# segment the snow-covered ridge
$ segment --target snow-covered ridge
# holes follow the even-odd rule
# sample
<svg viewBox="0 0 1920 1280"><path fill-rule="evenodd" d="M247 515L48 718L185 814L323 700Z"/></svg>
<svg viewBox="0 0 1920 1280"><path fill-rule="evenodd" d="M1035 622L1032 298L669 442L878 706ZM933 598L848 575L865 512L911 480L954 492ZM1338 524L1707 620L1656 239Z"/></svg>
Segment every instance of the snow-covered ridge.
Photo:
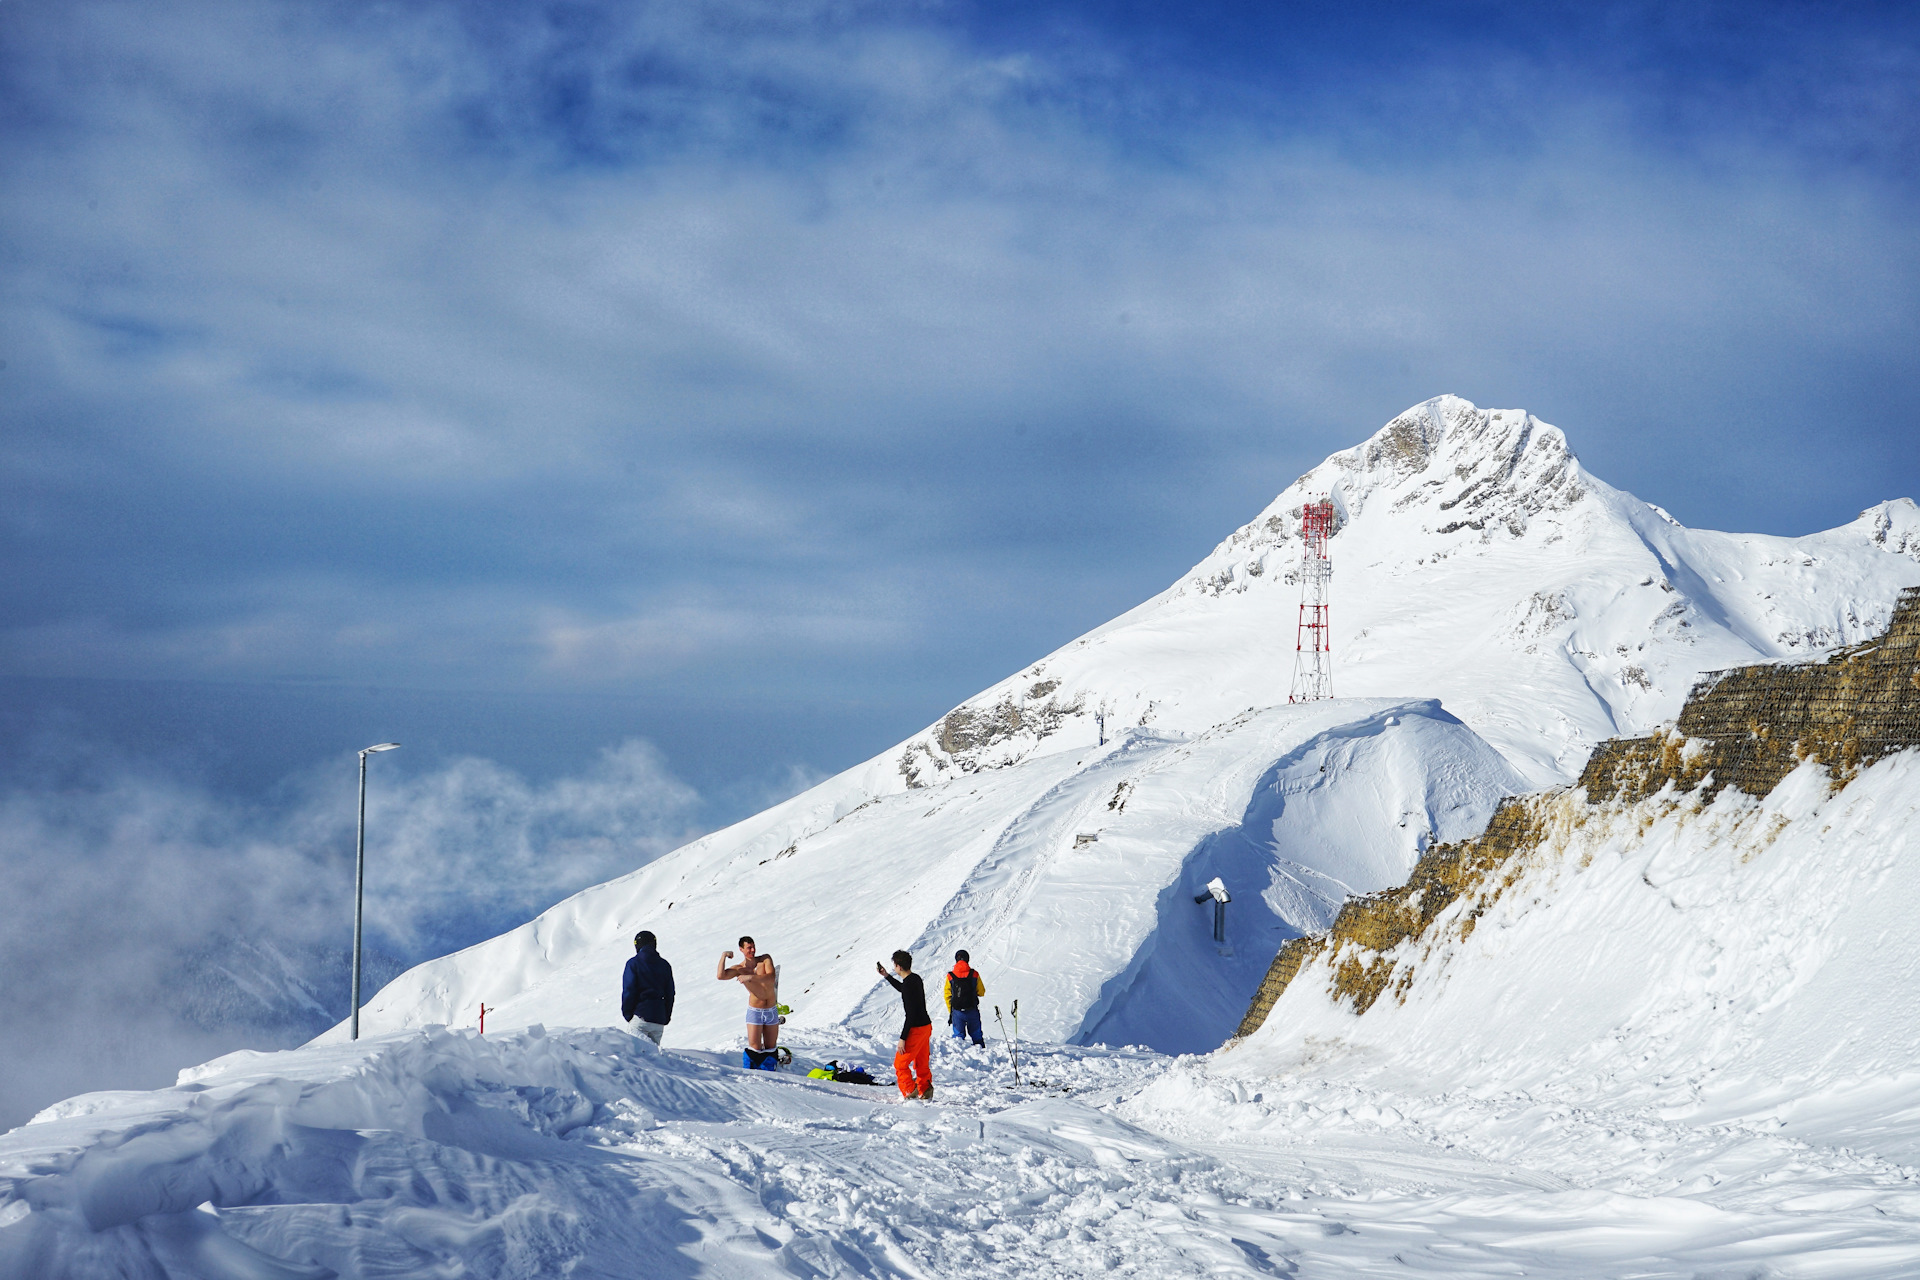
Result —
<svg viewBox="0 0 1920 1280"><path fill-rule="evenodd" d="M1701 671L1811 654L1862 640L1885 626L1897 590L1920 581L1920 511L1905 497L1880 504L1842 527L1798 538L1688 530L1665 512L1586 473L1561 430L1519 410L1487 410L1445 395L1407 410L1356 447L1334 454L1294 482L1165 592L983 692L891 754L908 786L999 765L1096 736L1096 716L1108 725L1145 723L1194 733L1243 707L1286 700L1298 600L1299 513L1307 501L1327 496L1340 514L1331 546L1335 693L1373 697L1437 696L1540 786L1571 779L1596 743L1670 720Z"/></svg>
<svg viewBox="0 0 1920 1280"><path fill-rule="evenodd" d="M987 689L906 742L775 808L559 905L515 932L411 972L379 993L365 1016L371 1028L470 1023L484 1000L500 1024L593 1025L614 1019L613 981L634 929L652 928L691 984L675 1026L684 1043L725 1043L737 1033L736 995L703 979L707 962L748 932L779 959L795 1029L884 1021L887 1004L869 966L898 946L938 956L965 945L1043 1037L1207 1048L1230 1032L1280 939L1322 926L1344 895L1398 884L1428 842L1473 834L1502 794L1569 780L1599 741L1670 720L1701 671L1819 651L1878 631L1900 589L1920 582L1920 562L1901 553L1913 506L1894 502L1842 528L1797 539L1695 531L1585 473L1559 430L1528 415L1443 397L1415 407L1299 479L1170 589ZM1324 494L1343 512L1332 546L1335 703L1287 708L1299 588L1287 581L1299 505ZM1232 955L1218 955L1191 895L1230 863ZM1137 1016L1173 986L1182 990L1182 1018Z"/></svg>
<svg viewBox="0 0 1920 1280"><path fill-rule="evenodd" d="M932 787L872 794L843 777L718 838L709 837L620 880L580 894L505 936L409 972L381 991L362 1018L369 1028L469 1023L484 1000L491 1025L603 1025L617 1020L617 974L638 927L655 930L683 985L673 1030L678 1043L728 1045L739 1034L740 995L706 977L706 965L745 931L780 962L795 1035L841 1023L880 1028L897 1018L897 1001L870 967L898 946L937 959L966 946L997 997L1020 998L1022 1025L1037 1036L1208 1050L1230 1033L1279 940L1325 925L1349 892L1397 883L1431 842L1471 835L1521 779L1484 743L1434 702L1347 701L1246 711L1196 736L1136 727L1103 746L1048 753ZM1226 953L1209 940L1210 917L1190 900L1214 875L1227 876L1237 897Z"/></svg>

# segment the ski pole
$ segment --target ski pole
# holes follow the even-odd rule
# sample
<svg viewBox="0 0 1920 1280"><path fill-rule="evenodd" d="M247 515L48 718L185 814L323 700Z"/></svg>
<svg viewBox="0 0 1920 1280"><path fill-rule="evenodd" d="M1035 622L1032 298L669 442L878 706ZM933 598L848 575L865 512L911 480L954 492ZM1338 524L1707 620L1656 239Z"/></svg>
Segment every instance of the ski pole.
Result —
<svg viewBox="0 0 1920 1280"><path fill-rule="evenodd" d="M1008 1037L1006 1024L999 1006L995 1004L994 1009L996 1021L1002 1032L1004 1041L1008 1043L1012 1058L1016 1087L1019 1083L1019 1075L1017 1055L1017 1050L1012 1039Z"/></svg>
<svg viewBox="0 0 1920 1280"><path fill-rule="evenodd" d="M1013 1053L1016 1084L1019 1084L1018 1053L1018 1002L1017 997L1012 1003L1010 1009L1014 1030Z"/></svg>

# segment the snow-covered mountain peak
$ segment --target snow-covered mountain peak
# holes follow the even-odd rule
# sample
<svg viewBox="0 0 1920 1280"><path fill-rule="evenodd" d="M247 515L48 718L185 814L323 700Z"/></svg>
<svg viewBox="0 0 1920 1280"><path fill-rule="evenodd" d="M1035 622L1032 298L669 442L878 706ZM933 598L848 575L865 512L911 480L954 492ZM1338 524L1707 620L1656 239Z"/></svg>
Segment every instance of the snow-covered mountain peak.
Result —
<svg viewBox="0 0 1920 1280"><path fill-rule="evenodd" d="M1045 727L1073 741L1076 708L1195 733L1245 705L1283 699L1289 689L1298 603L1299 517L1306 502L1329 497L1340 515L1331 541L1334 691L1359 696L1438 696L1540 785L1569 778L1602 738L1642 730L1672 715L1701 671L1771 658L1800 657L1861 639L1884 625L1895 593L1913 582L1920 553L1920 511L1906 498L1883 503L1842 528L1796 538L1690 530L1662 510L1588 474L1559 429L1522 410L1484 409L1451 394L1412 406L1353 448L1333 454L1290 485L1168 591L1034 666L1061 717ZM1177 682L1140 678L1178 644L1197 659ZM971 701L960 712L977 720L985 702L1021 697L1013 680ZM1039 747L1040 734L1006 746L994 761ZM964 768L989 762L977 755L951 762Z"/></svg>
<svg viewBox="0 0 1920 1280"><path fill-rule="evenodd" d="M1508 507L1537 510L1578 499L1579 465L1561 431L1522 410L1482 409L1455 395L1432 399L1401 414L1361 445L1333 455L1302 480L1310 490L1320 482L1352 516L1381 494L1432 499L1442 510Z"/></svg>
<svg viewBox="0 0 1920 1280"><path fill-rule="evenodd" d="M1422 535L1472 535L1522 537L1543 516L1549 517L1545 538L1561 531L1561 514L1577 509L1588 494L1626 500L1628 522L1643 514L1677 525L1673 517L1589 477L1560 429L1521 409L1483 409L1457 395L1440 395L1414 406L1350 449L1342 449L1290 484L1258 516L1231 534L1193 569L1185 585L1210 593L1269 574L1287 584L1298 545L1301 509L1316 499L1332 499L1335 537L1363 515L1390 514L1403 529L1410 515Z"/></svg>
<svg viewBox="0 0 1920 1280"><path fill-rule="evenodd" d="M1222 542L1194 574L1203 578L1253 551L1263 560L1254 577L1274 566L1264 552L1290 543L1297 535L1301 509L1307 502L1326 497L1336 504L1338 530L1373 509L1423 513L1427 530L1441 534L1492 529L1520 537L1542 513L1567 511L1594 490L1613 492L1586 475L1562 431L1523 410L1483 409L1455 395L1441 395L1404 411L1359 445L1333 454L1287 487L1257 518Z"/></svg>
<svg viewBox="0 0 1920 1280"><path fill-rule="evenodd" d="M1903 497L1879 503L1862 512L1856 520L1843 528L1861 534L1872 544L1886 551L1920 561L1920 508L1912 499Z"/></svg>

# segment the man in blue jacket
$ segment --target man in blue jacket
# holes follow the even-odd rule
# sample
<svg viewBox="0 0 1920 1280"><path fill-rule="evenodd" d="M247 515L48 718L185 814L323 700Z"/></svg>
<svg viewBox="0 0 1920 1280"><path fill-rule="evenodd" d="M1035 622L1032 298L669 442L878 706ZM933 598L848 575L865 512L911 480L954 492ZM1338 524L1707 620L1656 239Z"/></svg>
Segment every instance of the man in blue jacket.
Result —
<svg viewBox="0 0 1920 1280"><path fill-rule="evenodd" d="M646 1037L658 1046L666 1024L670 1021L675 997L675 989L671 965L657 953L655 934L642 929L634 938L636 953L627 963L623 977L621 1007L622 1016L634 1034Z"/></svg>

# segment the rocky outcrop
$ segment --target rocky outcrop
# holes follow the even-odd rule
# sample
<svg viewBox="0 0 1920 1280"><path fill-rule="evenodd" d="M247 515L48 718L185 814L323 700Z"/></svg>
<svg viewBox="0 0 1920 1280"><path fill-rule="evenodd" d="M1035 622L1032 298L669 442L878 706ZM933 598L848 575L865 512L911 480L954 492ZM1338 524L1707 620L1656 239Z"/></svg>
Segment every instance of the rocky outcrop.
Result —
<svg viewBox="0 0 1920 1280"><path fill-rule="evenodd" d="M1349 899L1327 933L1291 940L1277 953L1236 1034L1243 1037L1258 1029L1286 988L1313 962L1326 959L1332 997L1363 1013L1384 994L1405 992L1412 980L1415 946L1444 910L1466 895L1477 901L1454 925L1465 938L1483 910L1520 876L1555 824L1580 825L1599 806L1635 803L1671 787L1675 793L1698 792L1705 801L1726 786L1763 797L1808 759L1826 766L1837 789L1862 768L1895 751L1920 745L1920 587L1903 591L1885 634L1819 661L1759 665L1708 674L1695 685L1673 729L1645 737L1610 740L1593 752L1576 788L1508 799L1479 838L1430 848L1402 887Z"/></svg>
<svg viewBox="0 0 1920 1280"><path fill-rule="evenodd" d="M1854 524L1868 540L1886 551L1920 561L1920 509L1910 498L1899 498L1878 504L1862 513Z"/></svg>
<svg viewBox="0 0 1920 1280"><path fill-rule="evenodd" d="M1590 491L1579 464L1561 431L1522 411L1484 410L1455 396L1442 396L1409 409L1360 445L1335 454L1301 478L1256 520L1235 532L1202 563L1181 589L1213 597L1246 591L1254 580L1270 575L1291 584L1290 566L1304 502L1325 496L1335 504L1335 533L1373 504L1392 495L1392 510L1424 516L1426 534L1525 537L1530 520L1544 513L1569 511Z"/></svg>
<svg viewBox="0 0 1920 1280"><path fill-rule="evenodd" d="M1407 882L1398 888L1347 899L1328 932L1294 939L1282 945L1235 1035L1244 1036L1258 1029L1282 993L1308 962L1330 954L1333 966L1333 993L1362 1013L1392 986L1404 987L1412 972L1398 964L1397 950L1425 933L1437 916L1463 895L1488 888L1487 880L1505 874L1508 884L1519 872L1512 855L1537 843L1550 813L1543 796L1514 797L1504 801L1484 833L1476 839L1434 846L1420 858ZM1470 913L1465 929L1470 933L1476 910Z"/></svg>
<svg viewBox="0 0 1920 1280"><path fill-rule="evenodd" d="M1069 718L1086 713L1085 696L1078 693L1070 699L1059 693L1062 681L1042 678L1019 694L1007 691L991 702L979 698L952 711L934 726L925 738L906 744L895 767L911 789L943 780L953 771L962 774L1013 764L1045 739L1060 730Z"/></svg>
<svg viewBox="0 0 1920 1280"><path fill-rule="evenodd" d="M1859 769L1895 751L1920 744L1920 588L1903 591L1885 634L1817 661L1760 665L1709 674L1696 684L1672 730L1647 737L1611 740L1595 750L1579 780L1590 802L1639 799L1670 783L1683 790L1704 787L1708 797L1729 784L1750 795L1764 796L1804 760L1812 759L1828 767L1839 787Z"/></svg>

